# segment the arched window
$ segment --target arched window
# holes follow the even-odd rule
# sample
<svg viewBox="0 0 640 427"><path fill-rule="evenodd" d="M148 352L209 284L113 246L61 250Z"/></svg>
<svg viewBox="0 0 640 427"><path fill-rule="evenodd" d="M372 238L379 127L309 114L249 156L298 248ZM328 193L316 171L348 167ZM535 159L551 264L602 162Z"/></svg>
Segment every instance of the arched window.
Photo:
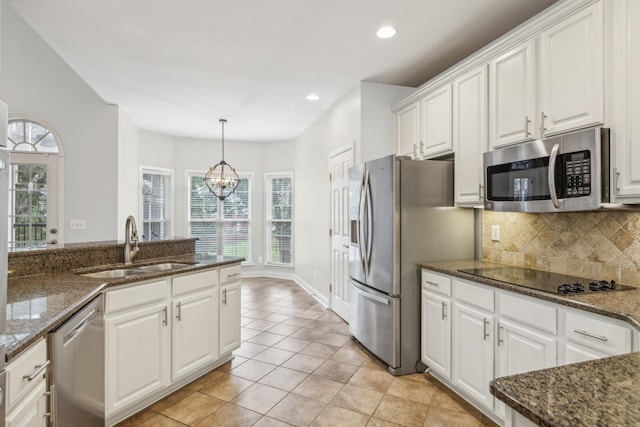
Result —
<svg viewBox="0 0 640 427"><path fill-rule="evenodd" d="M9 230L8 244L10 249L26 249L42 247L55 247L61 238L58 232L58 205L59 193L58 182L60 143L50 128L32 120L21 118L9 119L7 149L11 151L11 167L9 181L9 204L8 208Z"/></svg>

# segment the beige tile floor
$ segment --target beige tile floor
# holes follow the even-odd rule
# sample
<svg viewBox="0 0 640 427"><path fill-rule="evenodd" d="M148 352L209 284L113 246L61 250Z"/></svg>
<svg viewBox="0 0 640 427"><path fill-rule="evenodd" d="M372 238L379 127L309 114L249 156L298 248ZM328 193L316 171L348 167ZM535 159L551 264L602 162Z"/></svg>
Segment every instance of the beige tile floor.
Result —
<svg viewBox="0 0 640 427"><path fill-rule="evenodd" d="M118 427L147 426L286 426L454 426L475 427L496 425L447 389L428 374L414 374L397 377L390 375L383 364L349 336L348 325L292 281L261 278L242 280L242 344L232 360L121 423Z"/></svg>

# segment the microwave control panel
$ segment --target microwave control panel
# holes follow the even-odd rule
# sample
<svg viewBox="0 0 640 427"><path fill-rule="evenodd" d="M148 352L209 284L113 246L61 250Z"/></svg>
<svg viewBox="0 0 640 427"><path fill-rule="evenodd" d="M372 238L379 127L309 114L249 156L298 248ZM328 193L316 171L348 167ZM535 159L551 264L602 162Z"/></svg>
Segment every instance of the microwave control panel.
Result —
<svg viewBox="0 0 640 427"><path fill-rule="evenodd" d="M591 165L590 152L587 150L577 152L565 153L563 156L564 175L563 196L567 198L587 196L591 194Z"/></svg>

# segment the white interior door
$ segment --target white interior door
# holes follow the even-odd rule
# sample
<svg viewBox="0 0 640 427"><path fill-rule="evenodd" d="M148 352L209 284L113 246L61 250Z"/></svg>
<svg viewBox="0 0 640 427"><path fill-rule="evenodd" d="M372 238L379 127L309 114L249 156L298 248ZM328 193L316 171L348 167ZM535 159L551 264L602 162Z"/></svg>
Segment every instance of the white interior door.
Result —
<svg viewBox="0 0 640 427"><path fill-rule="evenodd" d="M332 154L330 158L330 168L331 180L330 184L331 194L331 222L330 226L332 231L331 238L331 283L330 308L347 322L349 310L348 301L349 249L350 243L349 238L348 201L349 179L349 169L353 164L353 149L349 148Z"/></svg>
<svg viewBox="0 0 640 427"><path fill-rule="evenodd" d="M60 239L58 231L58 175L57 171L58 161L58 156L49 154L12 152L10 160L9 195L9 225L8 242L10 248L49 247L56 247Z"/></svg>

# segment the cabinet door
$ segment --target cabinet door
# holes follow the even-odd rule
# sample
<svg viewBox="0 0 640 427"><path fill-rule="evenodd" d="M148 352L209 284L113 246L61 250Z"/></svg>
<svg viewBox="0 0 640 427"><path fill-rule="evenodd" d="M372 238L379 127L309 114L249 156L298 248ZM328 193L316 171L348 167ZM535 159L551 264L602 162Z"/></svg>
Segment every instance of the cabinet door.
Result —
<svg viewBox="0 0 640 427"><path fill-rule="evenodd" d="M167 303L157 303L129 310L106 318L106 364L107 396L106 409L107 415L132 404L161 389L168 385L170 380L170 347L171 331L168 325L170 315Z"/></svg>
<svg viewBox="0 0 640 427"><path fill-rule="evenodd" d="M470 307L458 302L454 302L453 317L453 325L452 370L453 382L462 389L479 404L489 409L493 410L493 397L490 393L489 382L494 376L494 340L493 335L494 315Z"/></svg>
<svg viewBox="0 0 640 427"><path fill-rule="evenodd" d="M595 350L575 343L567 342L565 346L565 364L575 363L598 359L611 356L607 354Z"/></svg>
<svg viewBox="0 0 640 427"><path fill-rule="evenodd" d="M241 342L240 332L241 289L240 280L233 283L226 284L220 287L220 325L219 340L220 355L226 354L239 347Z"/></svg>
<svg viewBox="0 0 640 427"><path fill-rule="evenodd" d="M405 107L394 114L395 140L396 155L401 156L408 155L414 157L417 153L419 141L419 114L418 112L419 104L416 100L416 102Z"/></svg>
<svg viewBox="0 0 640 427"><path fill-rule="evenodd" d="M483 202L483 154L487 149L487 77L486 66L482 66L455 80L453 84L453 140L456 148L455 161L455 205L476 205Z"/></svg>
<svg viewBox="0 0 640 427"><path fill-rule="evenodd" d="M216 286L208 291L173 299L173 310L172 329L173 333L172 350L172 377L173 381L217 359L218 355L218 290Z"/></svg>
<svg viewBox="0 0 640 427"><path fill-rule="evenodd" d="M536 67L536 40L533 39L505 53L491 62L489 74L490 81L489 85L490 99L489 103L490 137L489 141L492 149L515 143L534 139L538 121L536 110L536 81L535 77Z"/></svg>
<svg viewBox="0 0 640 427"><path fill-rule="evenodd" d="M503 319L501 319L498 325L497 335L498 361L498 371L496 376L513 375L525 372L557 366L557 341L555 337L536 331L531 328Z"/></svg>
<svg viewBox="0 0 640 427"><path fill-rule="evenodd" d="M434 371L448 379L451 377L451 300L423 290L422 293L422 323L421 327L422 335L421 339L422 357L422 361Z"/></svg>
<svg viewBox="0 0 640 427"><path fill-rule="evenodd" d="M6 417L6 427L47 427L49 418L45 416L46 410L46 381L42 380Z"/></svg>
<svg viewBox="0 0 640 427"><path fill-rule="evenodd" d="M547 135L596 124L603 123L603 105L604 99L602 9L602 2L598 2L555 25L541 34L541 106L542 134Z"/></svg>
<svg viewBox="0 0 640 427"><path fill-rule="evenodd" d="M453 153L452 130L452 107L451 84L447 85L428 93L420 99L420 137L422 145L420 155L427 158Z"/></svg>
<svg viewBox="0 0 640 427"><path fill-rule="evenodd" d="M607 58L611 85L610 98L612 105L610 117L611 129L611 146L613 173L612 180L613 185L612 192L616 203L640 202L640 132L640 48L640 3L636 0L621 0L607 3L612 18L608 32L611 36L607 46L610 47L611 56Z"/></svg>

